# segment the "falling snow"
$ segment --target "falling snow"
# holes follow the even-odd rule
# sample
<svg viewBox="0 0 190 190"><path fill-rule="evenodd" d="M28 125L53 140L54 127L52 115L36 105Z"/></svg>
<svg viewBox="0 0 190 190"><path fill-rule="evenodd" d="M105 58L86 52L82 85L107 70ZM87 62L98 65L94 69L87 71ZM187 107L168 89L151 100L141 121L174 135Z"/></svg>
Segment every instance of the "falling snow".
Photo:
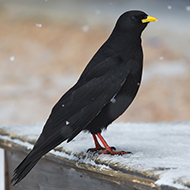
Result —
<svg viewBox="0 0 190 190"><path fill-rule="evenodd" d="M82 28L83 33L84 32L88 32L89 30L89 26L88 25L84 25Z"/></svg>
<svg viewBox="0 0 190 190"><path fill-rule="evenodd" d="M187 6L186 9L188 11L190 11L190 6Z"/></svg>
<svg viewBox="0 0 190 190"><path fill-rule="evenodd" d="M42 27L42 24L36 24L37 27Z"/></svg>
<svg viewBox="0 0 190 190"><path fill-rule="evenodd" d="M14 55L13 57L12 55L10 58L10 61L14 61L15 59Z"/></svg>
<svg viewBox="0 0 190 190"><path fill-rule="evenodd" d="M115 103L116 101L117 100L113 97L110 101L110 102Z"/></svg>
<svg viewBox="0 0 190 190"><path fill-rule="evenodd" d="M71 123L68 121L66 121L66 125L69 125Z"/></svg>

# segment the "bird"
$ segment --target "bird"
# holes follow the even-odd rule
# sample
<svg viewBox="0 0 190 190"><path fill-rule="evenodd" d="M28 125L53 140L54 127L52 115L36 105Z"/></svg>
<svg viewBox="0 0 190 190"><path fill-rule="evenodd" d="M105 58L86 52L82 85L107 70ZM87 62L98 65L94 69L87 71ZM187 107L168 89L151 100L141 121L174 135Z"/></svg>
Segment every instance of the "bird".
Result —
<svg viewBox="0 0 190 190"><path fill-rule="evenodd" d="M33 149L29 153L13 172L13 176L11 183L17 184L28 174L41 158L44 155L64 141L70 142L75 137L82 131L87 131L91 133L96 147L88 150L89 151L98 151L98 153L115 155L116 153L121 155L131 153L126 151L116 151L114 147L109 146L101 134L102 130L104 130L116 119L125 112L135 97L140 86L143 66L143 52L141 44L141 36L142 32L146 27L149 22L157 21L156 17L148 16L145 12L138 10L131 10L123 13L118 19L113 30L108 38L94 55L87 65L77 81L60 99L54 106L43 128L42 132L34 145ZM104 147L100 145L99 141L101 141Z"/></svg>

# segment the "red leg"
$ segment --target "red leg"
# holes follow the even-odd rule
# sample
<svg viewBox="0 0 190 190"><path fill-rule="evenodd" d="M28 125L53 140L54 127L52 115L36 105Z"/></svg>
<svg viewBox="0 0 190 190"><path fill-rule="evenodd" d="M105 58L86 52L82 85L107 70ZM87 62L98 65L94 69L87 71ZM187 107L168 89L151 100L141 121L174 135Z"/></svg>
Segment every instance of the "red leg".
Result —
<svg viewBox="0 0 190 190"><path fill-rule="evenodd" d="M95 144L95 148L93 149L97 150L101 150L100 149L104 150L105 148L102 147L99 143L97 139L96 135L92 134Z"/></svg>
<svg viewBox="0 0 190 190"><path fill-rule="evenodd" d="M100 133L95 134L97 135L97 136L105 147L106 150L105 151L103 150L104 151L99 151L99 153L111 154L115 155L113 154L130 154L131 152L120 151L116 151L112 150L104 139L101 135Z"/></svg>
<svg viewBox="0 0 190 190"><path fill-rule="evenodd" d="M94 140L95 146L95 148L91 148L87 150L87 152L92 151L92 152L97 151L105 150L107 148L102 147L99 143L97 138L95 134L92 134ZM111 149L116 150L115 147L111 147Z"/></svg>
<svg viewBox="0 0 190 190"><path fill-rule="evenodd" d="M97 138L95 134L92 134L94 140L95 146L95 148L91 148L87 150L87 152L91 151L92 152L100 150L104 150L106 149L102 147L99 143Z"/></svg>

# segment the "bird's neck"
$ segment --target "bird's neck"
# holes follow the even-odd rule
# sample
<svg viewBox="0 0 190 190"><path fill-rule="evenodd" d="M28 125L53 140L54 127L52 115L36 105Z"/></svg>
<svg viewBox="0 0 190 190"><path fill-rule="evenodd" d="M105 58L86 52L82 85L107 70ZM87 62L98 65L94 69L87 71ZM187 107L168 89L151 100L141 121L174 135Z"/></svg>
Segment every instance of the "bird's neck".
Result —
<svg viewBox="0 0 190 190"><path fill-rule="evenodd" d="M112 33L108 39L106 43L108 47L114 51L118 51L127 48L125 47L129 48L136 47L141 47L141 32L140 34L136 34L126 31L127 32L119 31L116 29L114 29Z"/></svg>

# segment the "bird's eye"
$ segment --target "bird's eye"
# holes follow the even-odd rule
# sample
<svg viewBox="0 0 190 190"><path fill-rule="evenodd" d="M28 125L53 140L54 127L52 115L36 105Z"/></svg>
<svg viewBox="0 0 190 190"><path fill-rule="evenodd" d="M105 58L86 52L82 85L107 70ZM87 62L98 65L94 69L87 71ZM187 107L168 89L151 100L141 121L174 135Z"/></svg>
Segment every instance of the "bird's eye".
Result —
<svg viewBox="0 0 190 190"><path fill-rule="evenodd" d="M131 19L132 21L136 21L137 20L135 16L132 16Z"/></svg>
<svg viewBox="0 0 190 190"><path fill-rule="evenodd" d="M143 19L146 19L147 17L148 16L143 16L142 20Z"/></svg>

